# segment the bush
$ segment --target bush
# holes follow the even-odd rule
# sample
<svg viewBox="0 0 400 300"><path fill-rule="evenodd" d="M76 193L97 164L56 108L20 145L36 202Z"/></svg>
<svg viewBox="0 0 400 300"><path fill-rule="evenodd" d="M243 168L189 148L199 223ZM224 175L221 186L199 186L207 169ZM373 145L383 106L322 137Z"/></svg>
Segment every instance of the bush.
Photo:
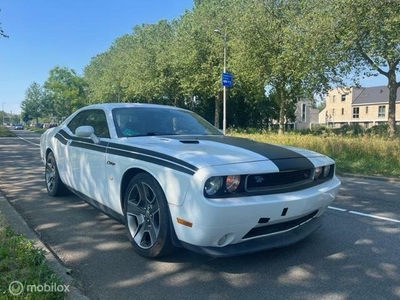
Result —
<svg viewBox="0 0 400 300"><path fill-rule="evenodd" d="M388 124L378 124L380 125L376 125L366 130L366 134L371 135L369 136L374 136L387 137ZM399 136L400 136L400 125L396 125L396 135Z"/></svg>
<svg viewBox="0 0 400 300"><path fill-rule="evenodd" d="M340 127L341 128L336 128L332 129L333 132L338 135L347 135L354 136L363 135L365 131L365 128L358 124L351 124L349 125L347 124Z"/></svg>

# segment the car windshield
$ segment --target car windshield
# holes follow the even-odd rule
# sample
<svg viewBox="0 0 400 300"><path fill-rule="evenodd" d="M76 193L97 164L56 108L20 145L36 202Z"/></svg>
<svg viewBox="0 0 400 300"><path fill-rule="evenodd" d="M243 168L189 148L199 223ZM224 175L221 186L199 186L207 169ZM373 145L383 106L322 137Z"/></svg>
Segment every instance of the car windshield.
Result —
<svg viewBox="0 0 400 300"><path fill-rule="evenodd" d="M209 123L206 120L192 112L183 110L163 108L137 107L131 108L117 108L113 110L113 117L118 136L123 137L151 136L160 135L223 135L220 131Z"/></svg>

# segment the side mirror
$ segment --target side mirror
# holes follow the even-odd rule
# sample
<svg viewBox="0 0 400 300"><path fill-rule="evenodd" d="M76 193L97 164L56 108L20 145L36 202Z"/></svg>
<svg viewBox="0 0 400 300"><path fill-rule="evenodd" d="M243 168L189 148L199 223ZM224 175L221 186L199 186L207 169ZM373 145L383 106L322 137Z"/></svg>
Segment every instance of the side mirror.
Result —
<svg viewBox="0 0 400 300"><path fill-rule="evenodd" d="M99 138L94 134L94 128L91 126L78 126L80 127L76 128L75 133L78 137L87 138L89 138L96 144L100 142Z"/></svg>

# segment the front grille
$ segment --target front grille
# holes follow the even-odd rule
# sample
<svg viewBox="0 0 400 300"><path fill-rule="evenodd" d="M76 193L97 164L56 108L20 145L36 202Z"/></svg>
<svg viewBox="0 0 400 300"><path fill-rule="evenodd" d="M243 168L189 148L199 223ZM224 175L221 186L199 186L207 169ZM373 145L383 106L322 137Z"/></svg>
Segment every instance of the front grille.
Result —
<svg viewBox="0 0 400 300"><path fill-rule="evenodd" d="M313 175L314 169L306 169L302 170L289 171L276 173L254 174L246 176L245 187L246 191L250 192L267 191L273 191L281 189L287 189L295 187L300 185L304 185L313 181Z"/></svg>
<svg viewBox="0 0 400 300"><path fill-rule="evenodd" d="M261 227L256 227L250 230L242 239L246 239L265 235L284 231L291 229L298 226L303 223L312 219L318 212L318 210L315 211L307 215L294 220L289 221L271 225L269 225Z"/></svg>

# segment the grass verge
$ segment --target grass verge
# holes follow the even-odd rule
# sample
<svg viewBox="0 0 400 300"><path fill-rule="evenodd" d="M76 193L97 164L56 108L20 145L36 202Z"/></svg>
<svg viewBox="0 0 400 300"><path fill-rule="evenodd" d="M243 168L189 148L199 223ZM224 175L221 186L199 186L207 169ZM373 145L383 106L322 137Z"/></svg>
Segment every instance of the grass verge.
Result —
<svg viewBox="0 0 400 300"><path fill-rule="evenodd" d="M22 235L14 233L8 225L0 213L0 299L27 299L31 300L42 299L46 300L49 299L65 299L65 293L63 289L61 292L62 283L61 279L47 266L44 250L36 247L32 241L28 240Z"/></svg>
<svg viewBox="0 0 400 300"><path fill-rule="evenodd" d="M336 161L336 165L337 173L349 173L376 176L383 176L395 178L400 178L400 142L399 138L391 140L383 137L373 136L320 135L316 136L311 134L287 133L280 135L273 133L237 133L233 132L229 135L248 138L263 142L288 145L309 149L318 152L322 153L332 158Z"/></svg>
<svg viewBox="0 0 400 300"><path fill-rule="evenodd" d="M42 134L48 129L34 127L30 127L29 129L30 131Z"/></svg>
<svg viewBox="0 0 400 300"><path fill-rule="evenodd" d="M15 135L14 133L9 130L10 129L4 126L0 126L0 137L14 137Z"/></svg>

